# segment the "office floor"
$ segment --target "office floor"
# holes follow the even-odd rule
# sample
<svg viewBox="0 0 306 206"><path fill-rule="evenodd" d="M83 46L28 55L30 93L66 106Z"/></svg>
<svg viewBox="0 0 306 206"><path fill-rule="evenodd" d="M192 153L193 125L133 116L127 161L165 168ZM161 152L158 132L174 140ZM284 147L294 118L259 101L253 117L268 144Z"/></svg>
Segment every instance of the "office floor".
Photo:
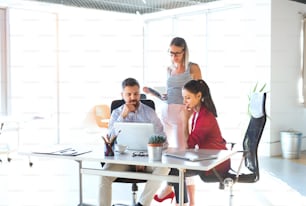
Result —
<svg viewBox="0 0 306 206"><path fill-rule="evenodd" d="M64 160L60 160L39 158L32 158L33 167L29 167L27 158L16 155L12 155L13 160L9 163L5 161L0 165L0 206L74 206L78 205L78 185L77 166L76 162ZM297 160L284 159L280 157L260 157L261 178L259 182L251 184L235 184L234 189L233 206L306 206L306 166L305 162L306 158L306 152L302 152L301 158ZM214 183L206 184L199 180L196 184L196 198L197 206L219 206L228 205L229 195L228 190L219 190L218 185ZM98 188L99 177L95 176L90 176L86 175L84 178L84 202L97 206ZM113 200L116 202L129 203L131 198L130 189L130 184L117 184L113 185ZM161 204L154 201L153 200L151 206L162 206L171 205L170 199ZM144 185L140 183L139 190L141 191ZM5 160L5 156L1 155L2 160ZM88 164L97 164L95 163L85 163Z"/></svg>

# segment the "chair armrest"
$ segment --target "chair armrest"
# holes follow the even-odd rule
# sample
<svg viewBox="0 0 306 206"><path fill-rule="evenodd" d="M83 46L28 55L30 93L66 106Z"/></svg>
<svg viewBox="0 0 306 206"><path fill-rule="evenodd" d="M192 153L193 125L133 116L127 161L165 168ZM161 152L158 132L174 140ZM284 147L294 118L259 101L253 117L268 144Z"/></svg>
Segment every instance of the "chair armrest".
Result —
<svg viewBox="0 0 306 206"><path fill-rule="evenodd" d="M236 142L226 142L226 145L230 145L230 150L234 150L233 149L236 144Z"/></svg>

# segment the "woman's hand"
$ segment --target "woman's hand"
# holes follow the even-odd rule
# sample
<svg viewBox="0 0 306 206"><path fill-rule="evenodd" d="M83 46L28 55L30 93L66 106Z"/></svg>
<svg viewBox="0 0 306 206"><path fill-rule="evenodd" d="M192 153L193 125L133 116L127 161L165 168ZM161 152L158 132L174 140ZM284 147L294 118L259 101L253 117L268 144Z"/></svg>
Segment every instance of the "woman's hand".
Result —
<svg viewBox="0 0 306 206"><path fill-rule="evenodd" d="M190 127L189 122L190 119L193 114L193 110L189 108L187 108L186 106L181 110L180 115L181 116L183 123L183 131L184 139L186 142L186 147L188 147L188 139L190 131Z"/></svg>
<svg viewBox="0 0 306 206"><path fill-rule="evenodd" d="M156 90L152 88L148 87L143 87L143 92L147 93L145 94L150 94L160 99L161 100L167 100L167 94L161 94Z"/></svg>
<svg viewBox="0 0 306 206"><path fill-rule="evenodd" d="M183 121L186 122L184 121L188 122L191 116L193 115L194 111L190 108L186 106L185 106L181 113Z"/></svg>
<svg viewBox="0 0 306 206"><path fill-rule="evenodd" d="M149 88L147 87L143 87L143 92L147 94L151 93L149 92Z"/></svg>
<svg viewBox="0 0 306 206"><path fill-rule="evenodd" d="M161 94L161 98L160 99L165 101L166 100L168 99L167 94Z"/></svg>

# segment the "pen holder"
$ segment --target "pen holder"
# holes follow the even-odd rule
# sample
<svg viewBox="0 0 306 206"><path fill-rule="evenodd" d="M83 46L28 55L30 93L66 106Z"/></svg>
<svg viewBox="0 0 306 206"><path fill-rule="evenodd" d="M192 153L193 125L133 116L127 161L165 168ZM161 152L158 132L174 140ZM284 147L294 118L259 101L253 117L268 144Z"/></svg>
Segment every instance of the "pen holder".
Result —
<svg viewBox="0 0 306 206"><path fill-rule="evenodd" d="M104 152L105 156L114 156L114 143L105 143L105 148Z"/></svg>

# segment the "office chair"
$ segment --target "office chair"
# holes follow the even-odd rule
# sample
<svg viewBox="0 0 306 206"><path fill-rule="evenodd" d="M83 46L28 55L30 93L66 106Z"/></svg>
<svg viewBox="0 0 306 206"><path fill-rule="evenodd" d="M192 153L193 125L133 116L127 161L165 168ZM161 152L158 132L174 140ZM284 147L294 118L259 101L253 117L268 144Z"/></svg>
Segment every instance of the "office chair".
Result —
<svg viewBox="0 0 306 206"><path fill-rule="evenodd" d="M259 171L258 157L257 152L259 143L265 126L266 120L266 113L265 109L266 97L266 93L253 93L250 99L250 113L251 117L244 137L243 144L243 151L237 151L242 153L242 158L239 165L237 172L231 168L227 174L218 174L214 169L215 176L209 178L200 176L204 182L219 182L219 188L223 190L225 186L229 188L230 197L229 200L229 205L231 206L232 204L233 193L232 188L235 183L254 183L258 181L260 176ZM243 161L245 167L248 171L248 173L240 173L243 165Z"/></svg>
<svg viewBox="0 0 306 206"><path fill-rule="evenodd" d="M110 107L108 105L102 104L100 105L96 105L94 108L95 120L98 127L103 128L108 128L108 125L110 117Z"/></svg>
<svg viewBox="0 0 306 206"><path fill-rule="evenodd" d="M115 109L119 107L125 103L123 99L119 100L116 100L112 101L110 111L111 109L111 112ZM155 104L153 100L147 99L141 99L140 101L144 104L150 107L155 110Z"/></svg>
<svg viewBox="0 0 306 206"><path fill-rule="evenodd" d="M144 183L147 181L145 180L136 179L124 178L118 178L114 181L120 183L128 183L132 184L132 198L133 206L136 204L137 198L137 194L138 188L137 183ZM112 101L111 106L110 108L111 112L115 109L119 107L125 103L126 102L122 99L118 100L116 100ZM150 107L155 110L155 104L153 100L148 99L141 97L141 99L140 101L144 104ZM113 204L113 206L124 206L124 204ZM103 162L102 165L103 167Z"/></svg>
<svg viewBox="0 0 306 206"><path fill-rule="evenodd" d="M140 99L142 100L147 99L147 98L146 94L142 93L140 95Z"/></svg>

